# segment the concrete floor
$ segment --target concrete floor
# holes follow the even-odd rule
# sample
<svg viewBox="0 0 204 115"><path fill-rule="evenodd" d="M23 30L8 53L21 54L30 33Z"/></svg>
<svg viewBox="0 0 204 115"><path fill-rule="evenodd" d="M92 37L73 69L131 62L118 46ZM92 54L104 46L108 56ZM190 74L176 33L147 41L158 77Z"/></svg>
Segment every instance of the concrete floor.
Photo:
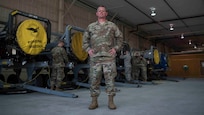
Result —
<svg viewBox="0 0 204 115"><path fill-rule="evenodd" d="M73 98L63 97L52 95L36 92L29 93L23 94L12 94L8 95L2 94L0 96L0 115L204 115L204 79L192 79L187 79L178 81L180 82L164 81L156 81L160 83L157 85L143 85L142 88L128 87L116 87L121 90L117 94L115 98L115 102L117 106L117 110L109 110L107 106L107 96L103 89L99 98L99 107L95 110L88 110L88 105L90 104L91 100L89 96L89 90L86 88L82 88L74 90L68 90L63 92L71 93L75 94L79 96L78 98Z"/></svg>

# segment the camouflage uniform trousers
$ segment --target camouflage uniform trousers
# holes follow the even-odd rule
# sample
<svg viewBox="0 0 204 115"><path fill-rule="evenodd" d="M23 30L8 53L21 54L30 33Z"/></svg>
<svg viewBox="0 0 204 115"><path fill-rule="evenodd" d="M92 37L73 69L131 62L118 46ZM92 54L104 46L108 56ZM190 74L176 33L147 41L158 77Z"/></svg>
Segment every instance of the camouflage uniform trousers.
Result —
<svg viewBox="0 0 204 115"><path fill-rule="evenodd" d="M55 86L59 88L61 85L61 83L65 76L64 71L64 67L53 67L52 70L51 78L50 83L51 81L51 86Z"/></svg>
<svg viewBox="0 0 204 115"><path fill-rule="evenodd" d="M141 77L143 80L144 81L148 80L147 79L147 67L145 66L137 66L139 67L135 67L132 71L132 75L133 79L138 80L140 76L140 72L141 73Z"/></svg>
<svg viewBox="0 0 204 115"><path fill-rule="evenodd" d="M91 97L95 97L94 96L98 97L100 94L100 85L102 77L102 74L104 74L104 76L106 87L106 92L108 95L112 95L115 96L115 86L114 84L116 75L117 75L115 60L110 60L112 61L108 61L104 62L106 61L96 62L90 62L90 71L89 76L91 85L90 90Z"/></svg>
<svg viewBox="0 0 204 115"><path fill-rule="evenodd" d="M125 77L127 81L131 81L132 80L131 73L131 66L129 67L125 67Z"/></svg>

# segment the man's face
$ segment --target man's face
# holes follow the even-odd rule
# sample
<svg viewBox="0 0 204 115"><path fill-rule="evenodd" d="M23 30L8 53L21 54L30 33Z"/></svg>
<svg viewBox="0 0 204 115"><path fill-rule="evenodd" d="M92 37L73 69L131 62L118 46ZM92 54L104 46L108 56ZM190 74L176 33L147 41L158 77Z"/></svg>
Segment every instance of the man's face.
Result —
<svg viewBox="0 0 204 115"><path fill-rule="evenodd" d="M105 17L109 14L105 11L107 10L103 7L98 7L96 14L98 17L99 18L107 18Z"/></svg>
<svg viewBox="0 0 204 115"><path fill-rule="evenodd" d="M64 42L59 42L58 46L62 47L63 45L64 47Z"/></svg>

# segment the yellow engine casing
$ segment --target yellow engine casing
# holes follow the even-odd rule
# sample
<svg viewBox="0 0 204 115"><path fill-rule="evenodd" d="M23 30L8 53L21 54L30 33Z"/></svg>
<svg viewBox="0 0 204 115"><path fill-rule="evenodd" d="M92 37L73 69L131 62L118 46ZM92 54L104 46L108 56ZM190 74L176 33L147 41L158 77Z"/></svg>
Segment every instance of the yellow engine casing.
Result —
<svg viewBox="0 0 204 115"><path fill-rule="evenodd" d="M29 19L22 22L17 29L16 35L18 44L21 49L27 54L34 55L36 55L42 52L45 48L47 44L47 35L45 29L39 21L33 19Z"/></svg>
<svg viewBox="0 0 204 115"><path fill-rule="evenodd" d="M83 40L83 36L81 32L77 32L73 35L71 43L72 50L76 57L81 61L83 61L87 59L88 55L88 53L83 50L82 45Z"/></svg>
<svg viewBox="0 0 204 115"><path fill-rule="evenodd" d="M155 48L153 54L154 52L154 62L155 64L159 64L160 60L160 58L159 51L156 49Z"/></svg>

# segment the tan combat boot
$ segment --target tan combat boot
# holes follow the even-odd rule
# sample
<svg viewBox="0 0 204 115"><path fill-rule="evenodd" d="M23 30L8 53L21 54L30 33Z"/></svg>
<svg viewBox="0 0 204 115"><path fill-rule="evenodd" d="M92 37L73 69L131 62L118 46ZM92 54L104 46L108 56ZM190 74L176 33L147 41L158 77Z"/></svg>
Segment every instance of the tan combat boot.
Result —
<svg viewBox="0 0 204 115"><path fill-rule="evenodd" d="M114 103L113 98L114 96L113 95L109 95L108 105L109 109L113 109L111 110L116 109L116 105Z"/></svg>
<svg viewBox="0 0 204 115"><path fill-rule="evenodd" d="M93 98L92 96L92 101L90 105L89 104L89 109L92 110L98 108L98 106L97 97L95 95Z"/></svg>

